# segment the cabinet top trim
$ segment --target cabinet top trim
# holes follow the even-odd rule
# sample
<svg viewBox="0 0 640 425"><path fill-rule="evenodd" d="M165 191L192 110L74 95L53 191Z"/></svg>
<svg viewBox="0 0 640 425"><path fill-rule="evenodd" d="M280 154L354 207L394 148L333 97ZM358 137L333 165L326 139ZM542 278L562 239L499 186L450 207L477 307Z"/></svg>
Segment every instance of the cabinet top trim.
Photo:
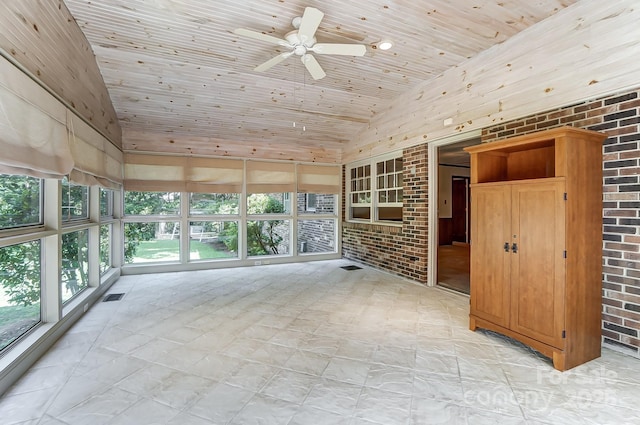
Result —
<svg viewBox="0 0 640 425"><path fill-rule="evenodd" d="M499 151L508 152L521 150L525 148L552 146L555 140L561 138L580 138L581 141L588 141L601 144L607 138L606 134L594 131L565 126L563 127L552 129L492 142L471 146L463 149L471 154L489 151Z"/></svg>

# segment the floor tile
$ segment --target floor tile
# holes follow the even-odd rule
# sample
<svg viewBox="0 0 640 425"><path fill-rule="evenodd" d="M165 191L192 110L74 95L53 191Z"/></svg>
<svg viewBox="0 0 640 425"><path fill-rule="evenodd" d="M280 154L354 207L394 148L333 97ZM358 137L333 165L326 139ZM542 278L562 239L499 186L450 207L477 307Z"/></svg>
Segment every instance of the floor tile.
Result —
<svg viewBox="0 0 640 425"><path fill-rule="evenodd" d="M491 331L468 331L469 297L419 285L367 267L350 273L338 268L351 262L333 261L121 277L111 291L127 293L119 303L96 303L0 400L0 423L27 425L55 425L145 423L180 425L279 423L294 425L376 425L446 423L529 425L635 423L640 415L640 360L603 348L602 357L562 373L553 369L551 361L522 344Z"/></svg>

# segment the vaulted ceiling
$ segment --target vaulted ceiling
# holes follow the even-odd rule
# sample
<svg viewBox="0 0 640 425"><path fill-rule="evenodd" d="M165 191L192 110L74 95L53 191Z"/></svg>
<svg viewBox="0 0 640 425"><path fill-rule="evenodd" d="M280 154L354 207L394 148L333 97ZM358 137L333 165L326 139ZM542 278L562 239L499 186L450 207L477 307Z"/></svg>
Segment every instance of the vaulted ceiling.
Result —
<svg viewBox="0 0 640 425"><path fill-rule="evenodd" d="M390 101L414 86L438 75L572 4L578 0L432 0L428 1L390 0L347 1L342 0L99 0L63 0L90 43L123 131L123 149L130 150L233 155L233 146L278 150L287 144L312 150L339 149L362 130ZM363 57L316 55L327 76L313 81L298 57L293 56L262 73L253 71L256 66L285 51L282 47L233 34L236 28L245 28L281 38L292 29L292 19L302 15L306 6L316 7L325 13L316 33L319 42L365 44L366 52ZM383 51L376 47L384 39L394 42L393 49Z"/></svg>

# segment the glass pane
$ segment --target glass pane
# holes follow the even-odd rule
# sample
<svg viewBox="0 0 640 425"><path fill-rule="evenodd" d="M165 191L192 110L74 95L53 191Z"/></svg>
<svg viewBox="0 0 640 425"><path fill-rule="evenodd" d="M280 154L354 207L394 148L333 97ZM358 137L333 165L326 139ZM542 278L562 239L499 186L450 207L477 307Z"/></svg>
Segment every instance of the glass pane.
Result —
<svg viewBox="0 0 640 425"><path fill-rule="evenodd" d="M384 189L385 187L385 177L383 176L378 176L377 181L378 189Z"/></svg>
<svg viewBox="0 0 640 425"><path fill-rule="evenodd" d="M352 208L351 209L351 217L355 219L365 219L369 220L370 218L370 208L368 207L354 207Z"/></svg>
<svg viewBox="0 0 640 425"><path fill-rule="evenodd" d="M111 268L111 244L112 224L100 225L100 274L102 275Z"/></svg>
<svg viewBox="0 0 640 425"><path fill-rule="evenodd" d="M88 219L88 200L89 192L87 186L75 185L68 182L65 177L62 182L62 221L64 222L73 220Z"/></svg>
<svg viewBox="0 0 640 425"><path fill-rule="evenodd" d="M240 195L236 193L227 194L207 193L192 193L190 196L190 215L235 215L239 214L239 203Z"/></svg>
<svg viewBox="0 0 640 425"><path fill-rule="evenodd" d="M62 235L62 256L61 293L62 302L65 303L88 286L88 230L84 229L79 231L68 233Z"/></svg>
<svg viewBox="0 0 640 425"><path fill-rule="evenodd" d="M286 220L262 220L258 221L247 221L247 253L249 256L272 255L285 255L290 253L289 247L290 221Z"/></svg>
<svg viewBox="0 0 640 425"><path fill-rule="evenodd" d="M376 170L377 168L377 173L378 175L386 173L385 172L384 162L379 162L375 165L377 165Z"/></svg>
<svg viewBox="0 0 640 425"><path fill-rule="evenodd" d="M357 189L357 180L352 180L351 183L351 191L356 191Z"/></svg>
<svg viewBox="0 0 640 425"><path fill-rule="evenodd" d="M335 237L336 219L328 219L324 220L298 220L298 243L297 245L299 253L327 253L336 251L335 244Z"/></svg>
<svg viewBox="0 0 640 425"><path fill-rule="evenodd" d="M396 175L396 187L402 187L403 185L403 176L402 172L401 172Z"/></svg>
<svg viewBox="0 0 640 425"><path fill-rule="evenodd" d="M137 223L125 223L124 227L125 239L124 247L125 263L133 263L179 261L180 257L180 246L179 248L180 231L178 222L139 222Z"/></svg>
<svg viewBox="0 0 640 425"><path fill-rule="evenodd" d="M364 180L363 190L367 190L367 191L371 189L371 180L372 179L368 178Z"/></svg>
<svg viewBox="0 0 640 425"><path fill-rule="evenodd" d="M371 174L371 166L369 165L367 165L363 168L365 168L364 175L365 177L369 177Z"/></svg>
<svg viewBox="0 0 640 425"><path fill-rule="evenodd" d="M0 175L0 229L42 224L41 211L41 180L36 178L20 176L6 175Z"/></svg>
<svg viewBox="0 0 640 425"><path fill-rule="evenodd" d="M386 161L386 171L387 173L391 173L395 171L394 166L394 160L392 159Z"/></svg>
<svg viewBox="0 0 640 425"><path fill-rule="evenodd" d="M399 189L395 192L397 192L397 202L403 202L403 190L401 189Z"/></svg>
<svg viewBox="0 0 640 425"><path fill-rule="evenodd" d="M2 286L0 293L0 352L21 336L40 322L41 277L41 265L40 261L41 255L40 240L23 243L0 248L0 262L3 266L0 270L0 282Z"/></svg>
<svg viewBox="0 0 640 425"><path fill-rule="evenodd" d="M336 195L330 194L297 194L297 208L298 214L334 214L336 202ZM309 208L311 202L315 205L313 210ZM352 199L357 199L357 195L352 193ZM316 200L310 202L309 198L313 198Z"/></svg>
<svg viewBox="0 0 640 425"><path fill-rule="evenodd" d="M356 203L368 203L368 194L363 192L358 194L358 202Z"/></svg>
<svg viewBox="0 0 640 425"><path fill-rule="evenodd" d="M388 202L393 203L397 202L396 197L396 191L392 190L388 192Z"/></svg>
<svg viewBox="0 0 640 425"><path fill-rule="evenodd" d="M357 176L357 168L352 168L351 171L351 178L352 180L356 178Z"/></svg>
<svg viewBox="0 0 640 425"><path fill-rule="evenodd" d="M291 210L290 205L290 198L288 193L262 193L258 194L251 194L247 196L247 214L290 214Z"/></svg>
<svg viewBox="0 0 640 425"><path fill-rule="evenodd" d="M100 189L100 216L106 216L113 217L113 191L101 188Z"/></svg>
<svg viewBox="0 0 640 425"><path fill-rule="evenodd" d="M358 203L359 195L358 193L353 193L352 196L352 203Z"/></svg>
<svg viewBox="0 0 640 425"><path fill-rule="evenodd" d="M395 161L395 171L402 171L403 169L403 162L402 158L397 158L393 161Z"/></svg>
<svg viewBox="0 0 640 425"><path fill-rule="evenodd" d="M124 197L124 211L125 215L178 215L180 210L180 193L176 192L142 192L126 191Z"/></svg>
<svg viewBox="0 0 640 425"><path fill-rule="evenodd" d="M385 191L380 191L378 195L378 202L382 202L381 203L387 202L387 192Z"/></svg>
<svg viewBox="0 0 640 425"><path fill-rule="evenodd" d="M393 174L391 174L386 176L387 178L387 187L391 188L395 187L395 175Z"/></svg>
<svg viewBox="0 0 640 425"><path fill-rule="evenodd" d="M238 222L234 221L204 221L202 222L190 222L189 244L190 248L190 261L203 260L220 259L237 258L238 240Z"/></svg>
<svg viewBox="0 0 640 425"><path fill-rule="evenodd" d="M383 221L387 221L402 222L402 207L378 207L378 219Z"/></svg>

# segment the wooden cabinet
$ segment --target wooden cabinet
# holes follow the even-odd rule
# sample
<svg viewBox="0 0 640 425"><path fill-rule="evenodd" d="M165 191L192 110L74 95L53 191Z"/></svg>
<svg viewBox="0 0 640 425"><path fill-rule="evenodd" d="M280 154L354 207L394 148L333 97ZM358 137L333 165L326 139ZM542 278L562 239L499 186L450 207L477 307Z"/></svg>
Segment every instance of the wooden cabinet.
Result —
<svg viewBox="0 0 640 425"><path fill-rule="evenodd" d="M470 329L485 328L510 336L552 358L555 369L566 370L600 356L601 335L602 213L602 143L606 136L600 133L566 127L465 148L471 154L471 258Z"/></svg>

